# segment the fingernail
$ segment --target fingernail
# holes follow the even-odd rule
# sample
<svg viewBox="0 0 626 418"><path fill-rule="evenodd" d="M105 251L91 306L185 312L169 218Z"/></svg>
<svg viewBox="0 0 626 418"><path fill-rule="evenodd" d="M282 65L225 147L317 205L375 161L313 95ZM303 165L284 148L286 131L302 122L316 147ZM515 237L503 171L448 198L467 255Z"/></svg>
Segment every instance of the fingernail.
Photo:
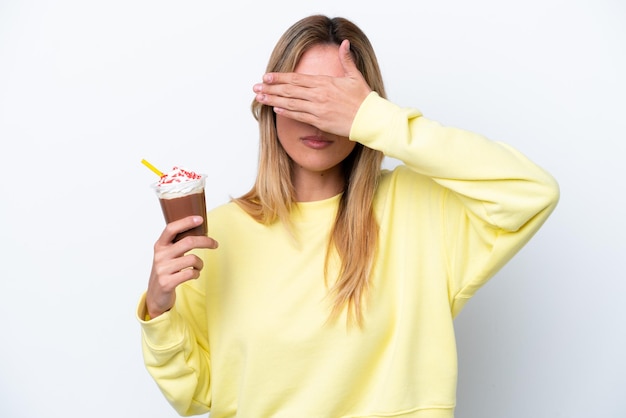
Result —
<svg viewBox="0 0 626 418"><path fill-rule="evenodd" d="M262 90L262 84L255 84L253 87L253 91L256 92L261 92Z"/></svg>

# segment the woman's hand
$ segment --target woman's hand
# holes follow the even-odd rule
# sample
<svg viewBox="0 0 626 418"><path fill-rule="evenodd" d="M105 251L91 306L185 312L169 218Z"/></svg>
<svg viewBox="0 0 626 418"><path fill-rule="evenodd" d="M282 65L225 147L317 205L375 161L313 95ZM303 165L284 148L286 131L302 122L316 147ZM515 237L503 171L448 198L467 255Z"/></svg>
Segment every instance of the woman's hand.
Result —
<svg viewBox="0 0 626 418"><path fill-rule="evenodd" d="M146 307L150 318L154 318L171 309L175 301L175 290L178 285L186 281L198 278L203 265L202 259L193 254L185 254L190 250L200 248L216 249L218 245L217 241L205 236L188 236L177 242L173 242L175 236L179 233L199 225L204 221L201 216L190 216L168 224L154 246L154 257L146 297Z"/></svg>
<svg viewBox="0 0 626 418"><path fill-rule="evenodd" d="M254 85L253 90L256 94L255 99L262 104L274 107L274 111L278 114L314 126L322 131L341 136L348 137L355 116L360 106L371 90L362 75L358 70L350 53L349 41L344 40L339 48L339 58L344 70L344 77L335 77L319 75L310 75L298 73L268 73L263 76L263 83Z"/></svg>

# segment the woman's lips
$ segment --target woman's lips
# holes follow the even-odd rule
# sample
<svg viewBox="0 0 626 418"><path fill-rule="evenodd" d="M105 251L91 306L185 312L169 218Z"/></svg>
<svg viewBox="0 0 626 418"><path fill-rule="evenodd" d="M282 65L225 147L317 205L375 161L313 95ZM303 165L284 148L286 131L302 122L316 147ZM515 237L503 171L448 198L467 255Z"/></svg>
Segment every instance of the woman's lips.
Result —
<svg viewBox="0 0 626 418"><path fill-rule="evenodd" d="M317 136L308 136L306 137L302 137L301 140L304 145L310 148L318 150L326 148L332 145L333 143L332 141L326 140L321 137Z"/></svg>

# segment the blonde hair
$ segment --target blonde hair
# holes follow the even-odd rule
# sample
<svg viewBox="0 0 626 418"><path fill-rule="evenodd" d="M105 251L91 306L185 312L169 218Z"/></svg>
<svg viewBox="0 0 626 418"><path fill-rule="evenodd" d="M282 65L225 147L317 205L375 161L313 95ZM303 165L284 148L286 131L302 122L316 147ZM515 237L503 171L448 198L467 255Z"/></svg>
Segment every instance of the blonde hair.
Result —
<svg viewBox="0 0 626 418"><path fill-rule="evenodd" d="M342 163L345 180L345 185L327 249L325 267L325 279L328 284L329 261L335 250L341 261L337 278L330 290L333 302L330 318L335 320L346 307L348 324L355 322L361 327L363 318L363 304L377 249L378 227L373 211L373 197L376 189L383 157L382 153L357 143L353 151ZM262 224L270 224L279 220L291 229L290 212L296 201L291 172L291 161L278 140L273 109L253 100L252 111L255 118L259 123L260 139L258 174L254 185L251 190L234 201L253 218ZM315 14L298 21L285 32L276 44L267 66L267 72L292 72L305 51L318 44L339 44L345 39L350 40L350 49L357 67L371 88L382 97L386 97L380 69L373 48L365 34L352 22L344 18L331 18Z"/></svg>

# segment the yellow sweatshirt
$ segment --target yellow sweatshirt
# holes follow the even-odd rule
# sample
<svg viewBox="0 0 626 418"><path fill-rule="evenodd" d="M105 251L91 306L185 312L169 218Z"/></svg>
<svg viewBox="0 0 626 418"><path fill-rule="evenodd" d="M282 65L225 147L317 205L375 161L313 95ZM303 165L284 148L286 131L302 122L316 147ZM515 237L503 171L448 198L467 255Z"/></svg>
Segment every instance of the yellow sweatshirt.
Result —
<svg viewBox="0 0 626 418"><path fill-rule="evenodd" d="M349 138L403 161L404 165L383 173L375 198L375 211L380 227L379 251L366 305L363 329L346 327L345 318L328 324L330 302L323 274L325 252L339 197L299 204L292 214L299 244L295 244L281 224L262 226L231 202L209 212L209 234L220 242L218 250L200 250L205 266L199 279L179 286L175 306L169 312L145 322L145 296L140 301L137 314L142 327L144 364L174 408L183 416L211 412L211 417L353 418L378 417L453 418L458 377L453 319L469 298L531 238L556 206L560 192L553 178L511 147L463 130L444 127L423 117L417 110L400 108L372 92L362 105L353 124Z"/></svg>

